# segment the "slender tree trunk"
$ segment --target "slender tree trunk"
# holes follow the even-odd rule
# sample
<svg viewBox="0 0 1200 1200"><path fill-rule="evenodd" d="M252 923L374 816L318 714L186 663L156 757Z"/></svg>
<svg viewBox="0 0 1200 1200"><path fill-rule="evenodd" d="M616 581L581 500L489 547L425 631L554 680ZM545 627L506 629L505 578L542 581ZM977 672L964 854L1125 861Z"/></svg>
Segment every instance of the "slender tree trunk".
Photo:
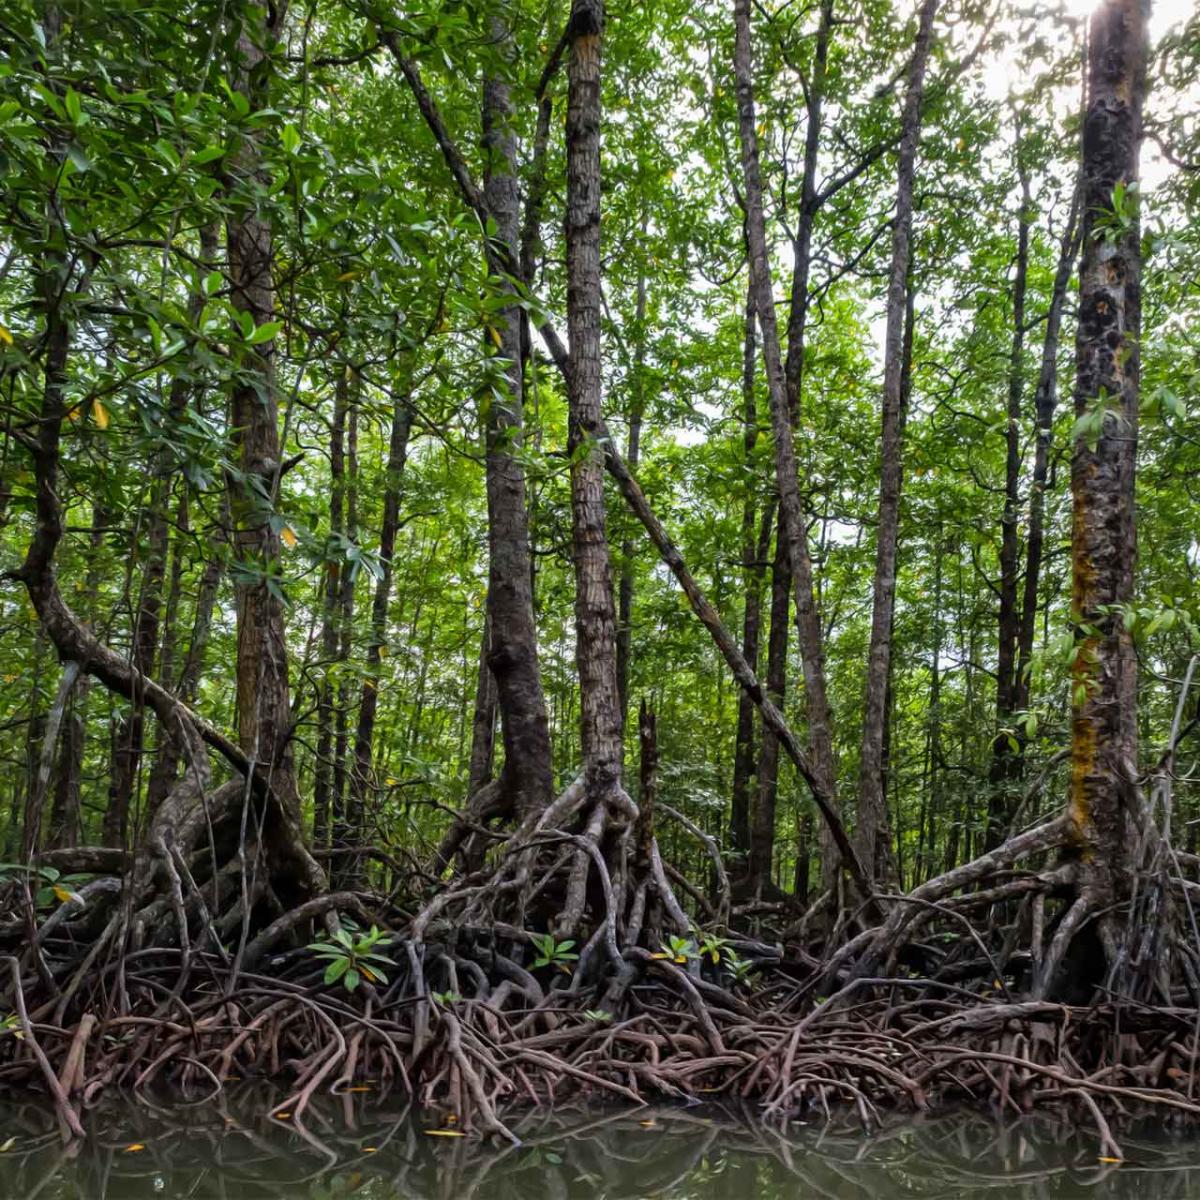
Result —
<svg viewBox="0 0 1200 1200"><path fill-rule="evenodd" d="M991 850L1003 840L1013 802L1012 787L1020 772L1020 753L1007 726L1016 709L1018 645L1020 626L1018 595L1020 566L1018 528L1020 502L1021 422L1024 376L1025 307L1029 254L1029 238L1032 221L1030 181L1019 133L1016 148L1017 168L1021 186L1015 273L1012 290L1013 333L1009 369L1005 437L1006 446L1005 501L1001 529L996 706L996 732L989 775L989 808L985 846Z"/></svg>
<svg viewBox="0 0 1200 1200"><path fill-rule="evenodd" d="M735 0L735 66L742 165L745 188L746 228L753 299L763 340L763 356L770 400L780 514L780 529L787 546L804 674L812 753L812 768L824 799L833 809L835 781L831 738L832 728L825 685L820 619L815 605L811 558L807 538L807 523L800 493L793 431L794 413L781 355L767 247L754 97L749 0ZM760 802L773 755L777 760L778 748L770 745L771 739L765 732L760 760ZM807 294L807 264L802 287L792 287L798 338L802 339L804 322L795 305L796 297ZM793 369L798 397L802 351L798 349Z"/></svg>
<svg viewBox="0 0 1200 1200"><path fill-rule="evenodd" d="M1098 904L1106 905L1125 896L1131 884L1133 845L1128 817L1137 803L1137 660L1121 608L1132 599L1136 543L1134 504L1138 410L1140 310L1140 226L1129 195L1138 178L1147 51L1148 4L1143 0L1106 0L1091 19L1087 105L1083 134L1083 217L1076 361L1075 410L1079 423L1072 458L1072 614L1075 630L1069 813L1074 838L1083 851L1087 884Z"/></svg>
<svg viewBox="0 0 1200 1200"><path fill-rule="evenodd" d="M471 752L468 776L468 797L476 794L493 778L497 704L495 679L488 664L491 638L490 620L485 614L484 626L481 634L472 728Z"/></svg>
<svg viewBox="0 0 1200 1200"><path fill-rule="evenodd" d="M618 596L617 661L619 694L623 722L627 720L628 711L636 546L631 535L622 541ZM644 266L639 266L635 315L635 349L632 367L632 398L626 460L631 471L636 471L640 458L640 442L645 409L643 378L645 347L645 325L647 301L647 283ZM647 228L647 217L643 215L641 229L644 238Z"/></svg>
<svg viewBox="0 0 1200 1200"><path fill-rule="evenodd" d="M240 566L237 582L237 720L239 744L253 762L265 767L290 823L299 828L299 799L290 734L291 714L283 604L278 582L281 560L280 535L270 520L278 489L281 460L278 402L275 383L275 346L273 337L245 350L231 398L231 424L238 467L245 482L232 487L233 547ZM230 197L226 228L231 305L260 327L274 320L273 233L269 220L260 213L254 190L268 186L257 131L243 134L231 163L231 176L239 182ZM242 4L232 79L235 89L248 98L253 112L268 106L268 52L281 30L288 5L247 0Z"/></svg>
<svg viewBox="0 0 1200 1200"><path fill-rule="evenodd" d="M379 547L381 571L376 583L372 600L370 636L367 648L361 703L358 714L350 788L349 818L352 825L361 829L364 824L367 797L373 776L374 740L382 659L387 640L387 619L394 573L395 544L400 525L400 507L404 492L404 474L412 425L412 410L408 395L402 395L395 400L392 416ZM355 871L345 882L357 882L359 872Z"/></svg>
<svg viewBox="0 0 1200 1200"><path fill-rule="evenodd" d="M333 845L339 847L359 847L364 839L364 831L350 810L349 783L349 720L354 684L347 672L339 672L334 710L334 734L332 783ZM351 379L347 416L345 500L345 535L348 544L358 544L358 459L357 442L362 380L354 373ZM351 661L357 574L348 564L340 574L337 600L337 663L346 664ZM342 871L352 868L357 859L344 858L335 864L339 871L335 887L343 883Z"/></svg>
<svg viewBox="0 0 1200 1200"><path fill-rule="evenodd" d="M569 93L566 127L567 161L567 192L566 219L568 328L570 363L568 377L577 657L581 702L581 739L586 788L593 802L607 801L622 788L622 727L616 658L616 616L605 524L603 436L605 432L601 409L600 126L600 72L604 13L603 0L573 0L570 20Z"/></svg>
<svg viewBox="0 0 1200 1200"><path fill-rule="evenodd" d="M337 668L339 664L338 607L341 572L347 565L336 557L341 554L344 536L345 466L345 432L350 366L339 363L335 386L329 445L330 483L329 517L331 553L321 578L321 655L323 672L318 692L316 757L313 787L314 821L313 841L316 846L325 846L328 842L332 819L333 731Z"/></svg>
<svg viewBox="0 0 1200 1200"><path fill-rule="evenodd" d="M759 895L769 879L773 859L778 788L779 739L764 732L760 753L758 786L750 833L748 868L748 882L751 895ZM786 690L790 595L793 580L789 565L787 540L780 528L776 541L776 550L773 566L766 688L768 700L783 712Z"/></svg>
<svg viewBox="0 0 1200 1200"><path fill-rule="evenodd" d="M758 417L755 396L755 368L757 353L755 330L756 318L752 298L748 296L746 305L743 359L743 485L745 489L742 519L742 566L744 597L742 652L751 670L758 673L764 551L757 527L754 451L758 440ZM739 691L731 806L730 845L735 853L746 853L750 845L751 790L755 767L755 708L753 700L743 691ZM762 524L769 540L772 523L767 519Z"/></svg>
<svg viewBox="0 0 1200 1200"><path fill-rule="evenodd" d="M1058 352L1064 306L1079 246L1079 217L1080 189L1077 185L1060 245L1060 251L1047 316L1034 402L1035 442L1034 462L1029 493L1029 511L1016 673L1014 705L1017 710L1028 709L1030 697L1029 671L1035 636L1043 555L1046 494L1049 478L1049 463L1057 396Z"/></svg>
<svg viewBox="0 0 1200 1200"><path fill-rule="evenodd" d="M912 194L920 126L922 96L933 22L939 0L922 0L914 52L909 65L897 170L897 201L893 224L892 253L887 298L881 445L881 471L872 623L865 684L866 698L860 758L856 846L860 860L874 879L889 874L889 842L886 800L883 789L882 762L896 582L902 467L902 385L904 369L903 347L912 219Z"/></svg>

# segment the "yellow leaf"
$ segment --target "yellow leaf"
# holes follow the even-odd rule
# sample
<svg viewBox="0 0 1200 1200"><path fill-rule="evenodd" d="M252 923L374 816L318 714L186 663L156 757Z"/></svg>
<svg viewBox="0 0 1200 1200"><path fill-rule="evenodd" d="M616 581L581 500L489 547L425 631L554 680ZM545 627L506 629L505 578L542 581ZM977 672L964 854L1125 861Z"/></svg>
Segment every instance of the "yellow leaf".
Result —
<svg viewBox="0 0 1200 1200"><path fill-rule="evenodd" d="M431 1129L424 1132L429 1136L455 1138L461 1138L467 1136L462 1132L457 1130L441 1129Z"/></svg>
<svg viewBox="0 0 1200 1200"><path fill-rule="evenodd" d="M363 1153L368 1153L368 1154L377 1152L377 1147L371 1146L365 1146L361 1148Z"/></svg>
<svg viewBox="0 0 1200 1200"><path fill-rule="evenodd" d="M77 422L80 420L82 413L80 408L77 404L67 411L67 418L73 422Z"/></svg>
<svg viewBox="0 0 1200 1200"><path fill-rule="evenodd" d="M286 546L290 549L295 548L298 543L298 539L293 529L289 526L285 525L281 531L281 539Z"/></svg>
<svg viewBox="0 0 1200 1200"><path fill-rule="evenodd" d="M502 347L502 344L500 335L496 328L488 326L488 333L495 346L499 349Z"/></svg>
<svg viewBox="0 0 1200 1200"><path fill-rule="evenodd" d="M650 955L651 959L656 960L663 960L668 959L672 956L663 952L657 952Z"/></svg>
<svg viewBox="0 0 1200 1200"><path fill-rule="evenodd" d="M134 1143L129 1145L125 1148L125 1152L128 1153L138 1152L145 1149L145 1145L141 1143Z"/></svg>
<svg viewBox="0 0 1200 1200"><path fill-rule="evenodd" d="M369 967L360 964L359 968L364 977L370 982L375 982L377 977L370 969Z"/></svg>
<svg viewBox="0 0 1200 1200"><path fill-rule="evenodd" d="M8 1138L7 1140L0 1144L0 1153L5 1153L12 1149L16 1143L17 1139L13 1136Z"/></svg>
<svg viewBox="0 0 1200 1200"><path fill-rule="evenodd" d="M388 654L388 646L385 644L381 644L378 648L378 654L380 658L385 658Z"/></svg>
<svg viewBox="0 0 1200 1200"><path fill-rule="evenodd" d="M355 1086L344 1089L345 1093L368 1093L374 1090L372 1087L366 1086Z"/></svg>
<svg viewBox="0 0 1200 1200"><path fill-rule="evenodd" d="M1119 1158L1100 1156L1098 1160L1100 1162L1110 1164L1114 1164L1121 1163L1123 1160Z"/></svg>
<svg viewBox="0 0 1200 1200"><path fill-rule="evenodd" d="M273 1114L275 1119L284 1120L290 1118L290 1111L278 1111Z"/></svg>
<svg viewBox="0 0 1200 1200"><path fill-rule="evenodd" d="M343 273L337 277L337 282L346 282L352 280L358 276L359 272L354 270L350 270Z"/></svg>
<svg viewBox="0 0 1200 1200"><path fill-rule="evenodd" d="M92 405L92 415L97 425L101 430L105 430L109 427L110 419L110 414L106 408L100 400L94 399Z"/></svg>
<svg viewBox="0 0 1200 1200"><path fill-rule="evenodd" d="M59 901L65 903L71 900L79 899L78 895L74 892L67 888L56 884L52 889L54 894Z"/></svg>
<svg viewBox="0 0 1200 1200"><path fill-rule="evenodd" d="M653 1128L657 1126L657 1122L653 1119L640 1120L640 1124L644 1127L649 1128Z"/></svg>
<svg viewBox="0 0 1200 1200"><path fill-rule="evenodd" d="M9 346L13 346L13 338L9 330L0 323L0 341Z"/></svg>

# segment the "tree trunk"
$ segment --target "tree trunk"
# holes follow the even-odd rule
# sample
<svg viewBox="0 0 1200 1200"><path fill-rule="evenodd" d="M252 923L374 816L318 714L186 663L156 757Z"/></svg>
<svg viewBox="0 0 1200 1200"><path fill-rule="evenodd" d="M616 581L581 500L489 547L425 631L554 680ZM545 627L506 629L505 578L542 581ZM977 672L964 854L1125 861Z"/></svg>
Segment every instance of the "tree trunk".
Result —
<svg viewBox="0 0 1200 1200"><path fill-rule="evenodd" d="M245 350L231 397L231 422L236 459L243 481L232 488L233 543L239 567L235 591L237 602L236 708L239 744L253 762L265 766L290 822L299 827L299 799L290 734L291 716L283 601L279 586L281 538L271 519L278 490L281 461L273 337ZM273 235L269 220L259 211L254 191L269 185L256 132L246 132L232 157L231 174L242 186L232 190L226 224L228 271L233 309L249 316L257 328L274 320ZM286 4L248 0L242 5L232 78L234 88L249 100L253 112L268 106L268 50L277 38L286 14Z"/></svg>
<svg viewBox="0 0 1200 1200"><path fill-rule="evenodd" d="M569 31L566 230L569 363L568 379L577 657L581 702L581 741L586 790L594 803L610 800L622 787L622 725L616 661L616 617L605 525L603 423L601 408L600 127L600 68L604 15L603 0L573 0Z"/></svg>
<svg viewBox="0 0 1200 1200"><path fill-rule="evenodd" d="M618 596L617 665L621 713L623 724L628 716L633 603L636 547L631 535L622 541ZM635 349L632 367L632 397L626 460L631 471L636 472L640 457L640 441L645 409L645 396L642 376L644 367L647 284L644 265L639 267L635 313ZM643 214L641 229L644 238L647 228L647 217Z"/></svg>
<svg viewBox="0 0 1200 1200"><path fill-rule="evenodd" d="M902 465L904 334L912 220L912 192L920 127L921 103L934 17L939 0L922 0L914 52L909 65L897 169L897 201L893 224L892 252L887 298L881 445L881 470L872 620L865 685L866 697L860 758L856 846L862 865L876 879L888 875L890 842L882 772L883 742L895 601Z"/></svg>
<svg viewBox="0 0 1200 1200"><path fill-rule="evenodd" d="M532 575L525 474L521 459L523 428L523 385L520 307L514 302L497 313L497 326L488 332L503 363L503 380L495 394L486 395L486 481L489 523L488 619L490 626L489 665L496 683L505 756L502 780L519 820L549 802L553 784L549 725L540 675L532 590ZM485 152L484 200L495 225L493 262L517 263L520 219L516 143L507 73L497 70L488 72L483 83L483 141ZM507 12L501 7L492 20L493 37L505 62L511 58L512 44ZM505 290L515 296L510 284L504 283Z"/></svg>
<svg viewBox="0 0 1200 1200"><path fill-rule="evenodd" d="M748 884L751 895L758 895L769 880L773 857L778 789L779 738L764 730L759 762L758 786L750 833L748 868ZM790 593L793 582L788 556L788 543L781 527L777 535L775 557L772 569L772 583L766 688L769 701L783 712L786 688Z"/></svg>
<svg viewBox="0 0 1200 1200"><path fill-rule="evenodd" d="M333 734L336 673L339 663L338 606L341 572L348 565L336 558L343 550L345 483L345 427L350 367L339 362L335 386L332 418L329 432L330 498L329 507L330 555L321 578L321 653L323 674L320 682L317 705L317 735L313 787L314 822L313 841L315 846L326 846L332 819Z"/></svg>
<svg viewBox="0 0 1200 1200"><path fill-rule="evenodd" d="M749 0L735 0L735 64L742 166L745 185L746 228L753 299L761 331L775 446L775 464L780 512L780 530L786 542L804 674L812 754L812 766L826 801L833 807L835 783L831 737L832 727L825 684L820 619L815 605L811 558L807 538L807 522L799 487L793 428L802 362L803 309L806 304L808 255L805 251L802 286L793 283L793 313L797 340L792 370L797 386L789 390L782 361L767 249L754 97ZM779 753L765 732L760 760L760 803L772 756ZM812 194L807 229L811 238L811 219L817 200Z"/></svg>
<svg viewBox="0 0 1200 1200"><path fill-rule="evenodd" d="M1087 105L1083 133L1083 213L1075 392L1076 432L1072 460L1072 617L1075 629L1069 813L1072 832L1086 865L1086 885L1101 906L1120 900L1131 886L1133 845L1128 817L1137 799L1137 664L1133 642L1121 610L1132 598L1136 543L1134 503L1138 408L1140 309L1140 227L1132 200L1138 176L1147 49L1148 4L1141 0L1105 0L1091 21Z"/></svg>
<svg viewBox="0 0 1200 1200"><path fill-rule="evenodd" d="M1020 504L1021 420L1024 373L1025 306L1032 216L1029 176L1019 132L1016 147L1017 168L1021 186L1015 274L1012 289L1013 331L1007 387L1005 497L1001 528L997 677L996 686L996 731L989 774L988 817L985 847L992 850L1003 840L1013 802L1012 788L1020 773L1020 753L1007 726L1016 708L1018 646L1021 614L1018 607L1019 563L1018 521Z"/></svg>
<svg viewBox="0 0 1200 1200"><path fill-rule="evenodd" d="M1057 396L1058 348L1065 302L1079 246L1079 218L1080 188L1076 185L1066 226L1060 242L1060 250L1047 317L1034 403L1035 451L1030 489L1026 553L1018 644L1014 706L1017 711L1029 708L1030 694L1029 670L1034 644L1043 552L1046 491L1049 478L1049 461Z"/></svg>
<svg viewBox="0 0 1200 1200"><path fill-rule="evenodd" d="M352 826L363 828L367 797L373 776L374 737L382 659L387 640L387 619L394 573L395 543L400 524L400 507L404 492L404 476L413 416L409 396L403 395L395 399L392 416L379 547L381 571L376 583L372 600L370 638L367 649L361 701L358 714L350 788L349 818ZM358 881L358 871L343 877L348 884Z"/></svg>
<svg viewBox="0 0 1200 1200"><path fill-rule="evenodd" d="M756 318L752 298L748 295L746 304L743 361L743 450L742 485L745 489L742 519L742 566L744 597L742 652L751 670L758 672L762 599L764 547L760 547L756 510L756 481L754 473L754 451L758 438L758 417L755 398L755 366L757 354L755 331ZM746 853L750 846L751 789L755 766L755 708L753 700L743 691L739 691L731 804L730 847L736 853ZM769 517L762 523L766 538L770 537L771 523Z"/></svg>

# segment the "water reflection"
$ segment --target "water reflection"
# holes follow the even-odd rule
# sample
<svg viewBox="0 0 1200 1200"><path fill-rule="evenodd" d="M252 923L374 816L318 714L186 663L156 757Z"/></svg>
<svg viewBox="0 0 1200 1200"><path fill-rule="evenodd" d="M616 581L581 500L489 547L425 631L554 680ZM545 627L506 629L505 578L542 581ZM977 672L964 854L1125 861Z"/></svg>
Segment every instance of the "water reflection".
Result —
<svg viewBox="0 0 1200 1200"><path fill-rule="evenodd" d="M1149 1200L1200 1196L1200 1135L1156 1128L1123 1135L1124 1165L1101 1162L1094 1136L1045 1119L1001 1123L975 1112L924 1120L896 1119L868 1136L855 1126L791 1125L785 1132L753 1123L752 1113L718 1109L659 1109L634 1113L581 1108L519 1114L509 1123L523 1140L520 1147L495 1146L464 1137L430 1135L430 1124L364 1093L325 1098L308 1109L302 1129L266 1115L279 1098L256 1086L212 1101L184 1107L108 1100L85 1115L88 1141L63 1149L52 1113L37 1105L0 1103L0 1197L46 1200L130 1200L145 1197L275 1198L411 1200L602 1200L796 1200L800 1198L987 1197L991 1200L1074 1197L1132 1197Z"/></svg>

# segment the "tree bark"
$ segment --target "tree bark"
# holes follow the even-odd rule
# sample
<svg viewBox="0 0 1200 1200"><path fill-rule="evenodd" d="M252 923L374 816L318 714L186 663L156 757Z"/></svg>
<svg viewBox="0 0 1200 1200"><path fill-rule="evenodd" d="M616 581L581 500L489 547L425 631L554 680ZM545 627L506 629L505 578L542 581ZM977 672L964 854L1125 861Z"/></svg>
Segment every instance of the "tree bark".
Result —
<svg viewBox="0 0 1200 1200"><path fill-rule="evenodd" d="M239 568L235 590L237 602L237 723L239 744L252 762L266 766L273 790L285 808L289 821L299 827L300 807L290 730L291 716L283 599L280 590L281 538L271 519L278 488L281 456L273 338L246 349L231 397L231 421L236 458L243 481L232 486L233 541ZM248 314L257 328L274 320L273 228L259 210L254 192L268 185L257 132L246 132L231 159L231 180L238 180L230 196L226 227L230 299L235 311ZM269 48L278 39L288 4L245 0L240 9L236 56L231 73L233 87L250 101L252 112L268 106Z"/></svg>
<svg viewBox="0 0 1200 1200"><path fill-rule="evenodd" d="M573 0L569 27L566 227L569 360L568 381L577 658L581 699L581 736L584 776L589 797L596 803L611 800L622 787L622 724L616 661L616 617L605 523L603 439L607 436L601 413L600 122L601 49L604 20L603 0Z"/></svg>
<svg viewBox="0 0 1200 1200"><path fill-rule="evenodd" d="M874 879L888 875L890 842L882 768L887 689L891 655L891 635L895 605L899 521L902 478L903 348L912 219L912 193L920 128L921 104L933 22L939 0L922 0L913 55L909 63L897 169L897 198L893 224L892 250L887 297L881 444L881 469L872 619L865 685L865 707L859 769L857 847L860 860Z"/></svg>
<svg viewBox="0 0 1200 1200"><path fill-rule="evenodd" d="M1087 105L1083 131L1082 253L1076 350L1075 412L1078 420L1072 458L1072 616L1075 630L1069 819L1072 837L1082 852L1093 893L1102 905L1121 899L1131 886L1133 844L1129 815L1134 805L1137 774L1137 660L1122 609L1132 599L1136 544L1134 502L1139 388L1140 280L1140 227L1131 192L1138 178L1147 51L1148 4L1141 0L1106 0L1091 19Z"/></svg>
<svg viewBox="0 0 1200 1200"><path fill-rule="evenodd" d="M521 459L524 418L520 307L514 301L498 313L496 327L489 333L504 364L502 388L486 397L486 478L489 524L488 620L490 627L489 667L495 679L505 754L502 779L519 820L549 803L553 784L549 725L540 675L532 590L532 575L525 474ZM499 272L502 261L516 265L519 251L520 207L517 179L517 150L509 83L500 69L487 74L483 84L484 202L496 228L490 260ZM502 8L492 17L492 35L506 61L513 53L507 13ZM515 299L515 288L507 279L502 288Z"/></svg>

